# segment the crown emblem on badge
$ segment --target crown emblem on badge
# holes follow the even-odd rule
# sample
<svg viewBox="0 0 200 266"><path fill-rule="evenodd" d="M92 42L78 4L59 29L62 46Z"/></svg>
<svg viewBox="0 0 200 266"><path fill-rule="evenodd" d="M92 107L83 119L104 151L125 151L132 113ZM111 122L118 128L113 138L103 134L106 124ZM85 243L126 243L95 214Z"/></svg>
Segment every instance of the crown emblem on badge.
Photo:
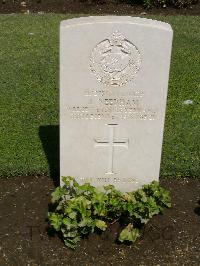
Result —
<svg viewBox="0 0 200 266"><path fill-rule="evenodd" d="M115 31L106 39L97 44L94 48L91 54L90 61L90 68L92 72L96 77L98 81L108 86L122 86L135 77L140 68L141 62L141 56L139 51L137 47L132 43L125 38L119 31Z"/></svg>
<svg viewBox="0 0 200 266"><path fill-rule="evenodd" d="M115 46L115 45L117 46L122 45L123 41L124 43L125 38L119 31L115 31L108 39L109 39L111 45Z"/></svg>

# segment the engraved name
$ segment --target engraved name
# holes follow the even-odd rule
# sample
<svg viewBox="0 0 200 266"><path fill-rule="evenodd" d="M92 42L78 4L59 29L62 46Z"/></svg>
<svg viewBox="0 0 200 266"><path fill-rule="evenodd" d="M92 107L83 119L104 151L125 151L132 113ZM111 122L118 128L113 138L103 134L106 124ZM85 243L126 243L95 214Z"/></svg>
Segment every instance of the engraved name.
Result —
<svg viewBox="0 0 200 266"><path fill-rule="evenodd" d="M77 120L101 120L105 119L114 120L116 119L121 120L131 119L136 120L155 120L157 117L157 111L151 108L145 107L143 105L144 92L139 90L119 91L115 91L106 89L98 90L93 89L93 90L84 90L84 96L89 96L86 98L88 102L82 106L66 106L66 114L70 119Z"/></svg>

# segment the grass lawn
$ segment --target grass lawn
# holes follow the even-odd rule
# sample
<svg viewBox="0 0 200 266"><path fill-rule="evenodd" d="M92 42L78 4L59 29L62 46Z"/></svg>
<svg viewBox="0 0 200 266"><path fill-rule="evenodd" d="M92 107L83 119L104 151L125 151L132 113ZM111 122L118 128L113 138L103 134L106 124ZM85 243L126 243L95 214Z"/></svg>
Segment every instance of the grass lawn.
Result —
<svg viewBox="0 0 200 266"><path fill-rule="evenodd" d="M58 125L58 97L59 87L58 83L59 69L58 57L59 53L59 24L61 20L71 18L73 16L49 14L50 15L0 15L0 60L1 64L0 71L0 90L1 94L0 101L0 176L4 177L9 176L49 173L49 167L40 134L41 128ZM151 18L164 21L170 23L174 31L174 36L168 99L162 158L161 169L161 176L174 177L200 177L199 160L200 143L199 139L200 125L199 121L200 111L199 105L200 95L200 17L184 16L151 16ZM52 148L57 142L57 136L55 132L55 137L51 134ZM189 99L193 101L193 105L184 105L182 102Z"/></svg>

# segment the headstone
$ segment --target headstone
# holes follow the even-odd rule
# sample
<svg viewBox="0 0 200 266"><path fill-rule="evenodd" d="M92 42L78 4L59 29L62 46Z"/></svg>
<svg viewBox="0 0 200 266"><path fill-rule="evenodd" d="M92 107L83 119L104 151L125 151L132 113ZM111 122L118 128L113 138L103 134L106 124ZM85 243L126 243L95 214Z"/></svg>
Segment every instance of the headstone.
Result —
<svg viewBox="0 0 200 266"><path fill-rule="evenodd" d="M100 186L112 184L122 191L132 191L154 180L159 180L159 173L165 113L172 40L173 33L170 24L148 19L128 17L106 16L102 17L89 17L72 19L61 22L60 43L60 176L74 176L79 183L89 182L95 186Z"/></svg>

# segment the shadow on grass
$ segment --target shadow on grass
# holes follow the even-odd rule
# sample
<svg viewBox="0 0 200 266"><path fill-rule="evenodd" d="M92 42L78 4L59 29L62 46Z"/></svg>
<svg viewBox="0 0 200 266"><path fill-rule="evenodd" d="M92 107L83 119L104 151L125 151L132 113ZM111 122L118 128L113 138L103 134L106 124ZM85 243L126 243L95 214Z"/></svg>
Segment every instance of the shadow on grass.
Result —
<svg viewBox="0 0 200 266"><path fill-rule="evenodd" d="M194 213L200 216L200 199L198 202L199 206L194 209Z"/></svg>
<svg viewBox="0 0 200 266"><path fill-rule="evenodd" d="M46 126L40 126L39 129L39 136L41 140L48 162L50 171L50 176L53 180L55 186L59 186L59 126L55 125L48 125Z"/></svg>

